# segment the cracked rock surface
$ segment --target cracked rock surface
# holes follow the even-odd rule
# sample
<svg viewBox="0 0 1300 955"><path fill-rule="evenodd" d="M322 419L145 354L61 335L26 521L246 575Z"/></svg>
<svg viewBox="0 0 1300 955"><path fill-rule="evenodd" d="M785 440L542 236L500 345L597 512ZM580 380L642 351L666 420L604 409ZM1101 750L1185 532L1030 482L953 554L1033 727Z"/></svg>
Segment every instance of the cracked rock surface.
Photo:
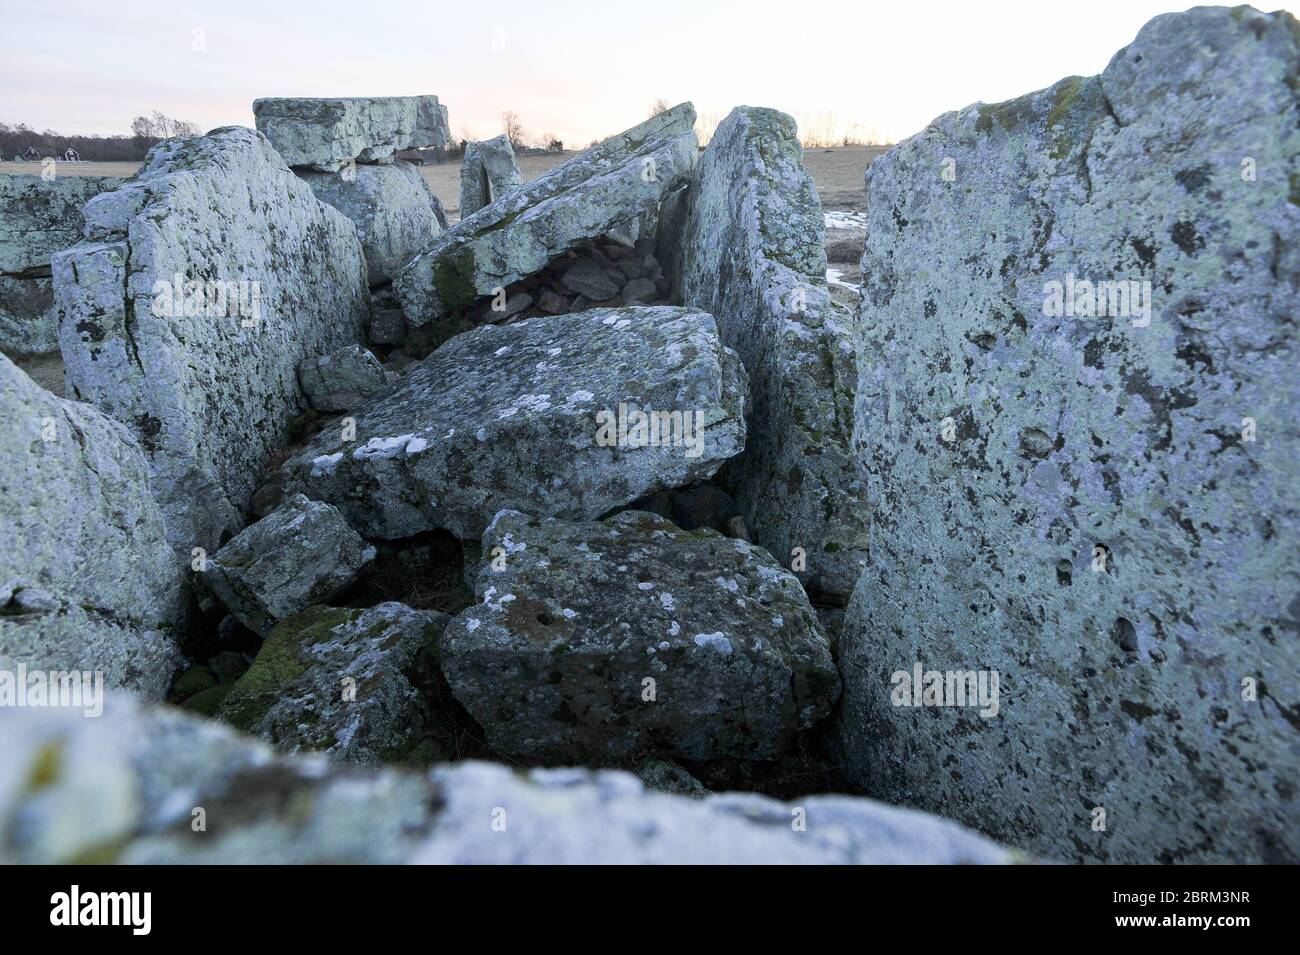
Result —
<svg viewBox="0 0 1300 955"><path fill-rule="evenodd" d="M507 753L556 761L600 761L656 752L700 761L720 758L773 759L781 755L796 734L827 716L840 691L826 636L796 579L759 547L706 530L687 532L648 512L625 511L603 522L573 523L535 518L509 509L499 513L481 539L483 558L474 587L479 601L454 619L441 640L442 666L454 694L483 727L493 745Z"/></svg>
<svg viewBox="0 0 1300 955"><path fill-rule="evenodd" d="M859 371L856 436L874 510L870 562L847 613L840 657L846 675L840 734L855 781L890 799L903 799L1048 854L1107 862L1275 862L1300 856L1295 789L1298 651L1295 596L1300 590L1300 435L1296 327L1300 264L1300 200L1293 172L1300 160L1300 114L1295 97L1300 31L1290 14L1206 7L1155 18L1096 77L1074 77L1020 99L946 114L870 166L863 303L856 324ZM890 675L918 662L933 670L998 670L1004 698L996 720L959 707L922 710L891 705ZM1054 307L1051 285L1083 280L1147 283L1151 312L1095 315L1076 287L1077 312ZM1108 813L1105 832L1090 826L1097 807ZM1247 155L1259 163L1253 181L1242 177ZM940 176L945 157L955 161L953 182Z"/></svg>
<svg viewBox="0 0 1300 955"><path fill-rule="evenodd" d="M686 308L592 309L584 313L531 319L508 326L483 326L457 336L406 372L397 387L355 410L355 439L343 442L341 429L327 428L284 465L288 487L339 507L351 525L370 538L394 539L441 527L464 539L477 539L501 508L519 508L568 519L592 519L655 490L706 478L744 446L745 376L734 353L720 344L712 316ZM601 414L617 417L620 404L629 403L643 410L679 414L676 429L661 427L663 440L637 447L630 427L619 444L616 420L604 432Z"/></svg>

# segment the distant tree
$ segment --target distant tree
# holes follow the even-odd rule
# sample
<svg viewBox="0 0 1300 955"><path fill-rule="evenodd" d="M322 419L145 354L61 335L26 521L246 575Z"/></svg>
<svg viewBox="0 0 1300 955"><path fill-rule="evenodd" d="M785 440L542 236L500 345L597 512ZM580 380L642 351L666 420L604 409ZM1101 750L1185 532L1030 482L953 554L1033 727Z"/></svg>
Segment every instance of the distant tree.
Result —
<svg viewBox="0 0 1300 955"><path fill-rule="evenodd" d="M648 116L652 118L661 114L667 111L671 108L668 102L662 98L657 98L650 106Z"/></svg>
<svg viewBox="0 0 1300 955"><path fill-rule="evenodd" d="M697 117L695 128L698 142L701 147L708 145L723 117L715 111L706 111Z"/></svg>
<svg viewBox="0 0 1300 955"><path fill-rule="evenodd" d="M521 147L525 145L525 131L519 116L513 111L503 111L500 115L504 132L514 147Z"/></svg>
<svg viewBox="0 0 1300 955"><path fill-rule="evenodd" d="M185 121L173 119L156 110L151 117L138 116L131 123L132 134L139 138L157 140L181 136L197 135L199 131L195 124Z"/></svg>
<svg viewBox="0 0 1300 955"><path fill-rule="evenodd" d="M7 159L26 154L29 148L41 156L66 156L70 149L84 161L117 162L142 160L149 149L161 139L169 136L197 134L198 130L194 124L171 119L157 112L151 117L137 117L131 124L131 135L91 136L61 133L47 128L39 133L26 123L8 124L0 123L0 156Z"/></svg>
<svg viewBox="0 0 1300 955"><path fill-rule="evenodd" d="M542 134L541 141L544 149L548 152L563 152L564 148L563 142L553 132L547 132Z"/></svg>

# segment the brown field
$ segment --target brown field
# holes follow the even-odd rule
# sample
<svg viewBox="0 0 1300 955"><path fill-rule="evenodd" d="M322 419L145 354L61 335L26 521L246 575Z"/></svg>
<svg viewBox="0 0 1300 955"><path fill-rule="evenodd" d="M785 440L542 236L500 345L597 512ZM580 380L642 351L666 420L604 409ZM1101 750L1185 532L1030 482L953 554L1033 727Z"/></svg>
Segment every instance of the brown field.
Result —
<svg viewBox="0 0 1300 955"><path fill-rule="evenodd" d="M809 149L805 151L805 166L813 178L825 209L861 209L864 205L864 174L869 163L887 147L850 146L827 149ZM459 215L459 161L421 166L420 171L450 215ZM108 163L87 162L74 164L60 163L57 167L58 176L107 176L130 177L139 167L139 163L122 162ZM520 170L525 181L535 178L575 153L562 153L519 157ZM2 162L0 173L11 174L40 175L41 164Z"/></svg>
<svg viewBox="0 0 1300 955"><path fill-rule="evenodd" d="M115 176L125 178L132 176L142 163L135 162L95 162L63 163L56 164L56 172L58 177L75 176ZM1 162L0 173L18 175L40 175L42 167L39 162L27 163Z"/></svg>

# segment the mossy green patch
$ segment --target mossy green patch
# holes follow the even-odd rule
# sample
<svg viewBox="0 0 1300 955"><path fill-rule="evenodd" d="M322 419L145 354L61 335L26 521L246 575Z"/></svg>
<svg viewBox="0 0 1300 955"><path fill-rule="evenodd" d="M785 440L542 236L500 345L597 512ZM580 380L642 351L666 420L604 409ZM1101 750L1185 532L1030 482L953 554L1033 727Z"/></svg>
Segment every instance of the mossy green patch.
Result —
<svg viewBox="0 0 1300 955"><path fill-rule="evenodd" d="M169 695L170 699L174 702L183 702L197 694L216 686L218 682L216 677L207 666L197 666L184 671L176 680Z"/></svg>
<svg viewBox="0 0 1300 955"><path fill-rule="evenodd" d="M1060 81L1052 88L1053 104L1046 120L1046 127L1051 127L1060 124L1066 120L1079 97L1080 92L1085 82L1085 78L1080 76L1073 76Z"/></svg>
<svg viewBox="0 0 1300 955"><path fill-rule="evenodd" d="M217 718L244 730L252 730L266 714L267 710L282 698L284 689L302 676L306 669L300 654L301 649L328 638L334 628L346 622L357 612L345 609L316 606L307 609L280 622L267 637L251 667L235 683L216 714Z"/></svg>
<svg viewBox="0 0 1300 955"><path fill-rule="evenodd" d="M209 717L214 716L219 708L236 684L236 681L230 681L198 692L186 699L180 706L185 710Z"/></svg>
<svg viewBox="0 0 1300 955"><path fill-rule="evenodd" d="M473 250L466 248L462 248L453 253L439 258L433 265L433 286L443 310L454 311L469 305L479 296L474 282L475 262Z"/></svg>
<svg viewBox="0 0 1300 955"><path fill-rule="evenodd" d="M43 745L37 753L30 767L25 788L29 794L38 792L53 785L58 781L63 768L64 742L56 739Z"/></svg>

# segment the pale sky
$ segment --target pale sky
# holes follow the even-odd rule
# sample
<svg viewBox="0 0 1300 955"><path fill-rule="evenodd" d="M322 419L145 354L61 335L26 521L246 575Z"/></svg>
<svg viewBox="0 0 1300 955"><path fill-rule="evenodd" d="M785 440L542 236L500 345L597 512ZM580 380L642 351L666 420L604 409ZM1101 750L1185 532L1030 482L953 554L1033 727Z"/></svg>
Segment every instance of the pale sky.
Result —
<svg viewBox="0 0 1300 955"><path fill-rule="evenodd" d="M1186 8L1166 0L1007 1L747 0L520 0L412 2L401 0L228 0L205 2L0 0L0 121L71 133L127 133L132 117L157 110L205 129L232 124L252 126L251 101L259 96L333 96L437 94L450 111L453 136L475 139L499 134L501 110L515 110L533 137L552 131L572 148L644 120L652 100L693 101L699 114L720 117L736 105L772 106L795 115L805 125L827 117L894 142L921 130L933 117L977 101L996 102L1044 87L1067 75L1097 73L1152 15Z"/></svg>

